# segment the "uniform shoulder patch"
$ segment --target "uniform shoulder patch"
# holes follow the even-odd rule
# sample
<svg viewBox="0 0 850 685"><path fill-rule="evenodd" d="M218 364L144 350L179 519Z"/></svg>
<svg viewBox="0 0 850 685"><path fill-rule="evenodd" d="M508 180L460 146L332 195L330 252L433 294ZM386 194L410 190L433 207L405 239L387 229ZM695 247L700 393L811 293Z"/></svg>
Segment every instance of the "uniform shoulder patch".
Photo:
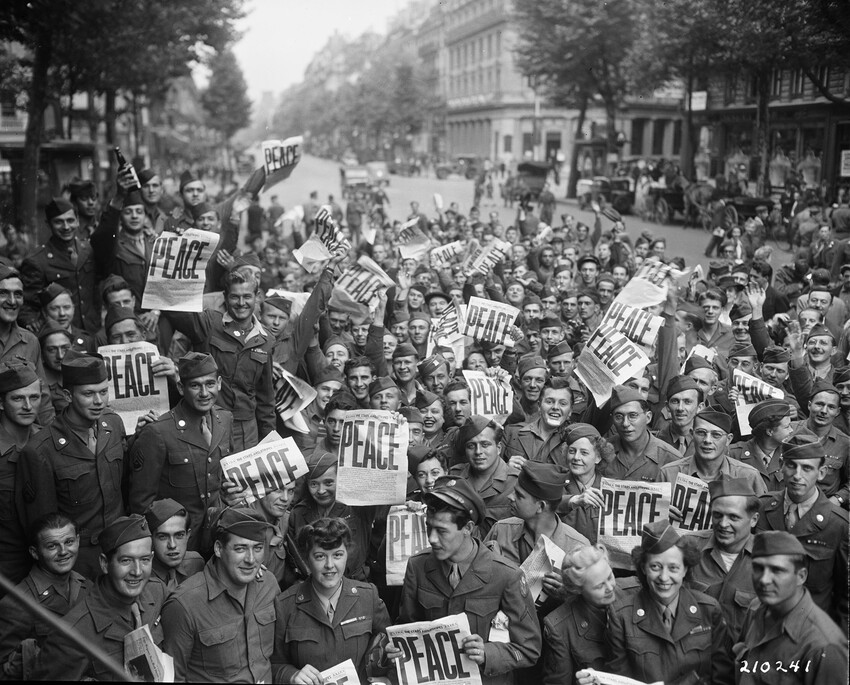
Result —
<svg viewBox="0 0 850 685"><path fill-rule="evenodd" d="M31 482L26 482L23 487L22 492L24 499L27 503L31 503L35 501L36 493L34 486Z"/></svg>
<svg viewBox="0 0 850 685"><path fill-rule="evenodd" d="M133 458L132 467L133 471L138 471L142 470L145 460L145 456L142 450L136 450Z"/></svg>

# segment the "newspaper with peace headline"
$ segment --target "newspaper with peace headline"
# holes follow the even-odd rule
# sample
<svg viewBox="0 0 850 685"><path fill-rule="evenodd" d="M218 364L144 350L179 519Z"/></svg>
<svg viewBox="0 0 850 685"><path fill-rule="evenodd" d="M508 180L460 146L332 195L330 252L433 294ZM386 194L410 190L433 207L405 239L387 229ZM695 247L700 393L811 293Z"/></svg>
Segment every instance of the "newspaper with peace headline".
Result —
<svg viewBox="0 0 850 685"><path fill-rule="evenodd" d="M336 287L343 290L355 301L369 305L377 295L379 291L393 286L394 282L378 264L365 255L361 255L355 264L350 265L337 280Z"/></svg>
<svg viewBox="0 0 850 685"><path fill-rule="evenodd" d="M347 252L351 250L351 244L344 236L339 225L332 217L332 208L328 205L324 205L319 210L315 219L315 230L301 246L293 250L293 256L304 269L311 273L316 273L326 261L330 259L334 251L341 247Z"/></svg>
<svg viewBox="0 0 850 685"><path fill-rule="evenodd" d="M406 495L408 471L409 428L406 422L399 425L392 412L377 410L352 410L345 413L340 440L336 492L337 501L353 506L388 505L403 503Z"/></svg>
<svg viewBox="0 0 850 685"><path fill-rule="evenodd" d="M308 473L308 468L304 457L291 437L282 438L274 432L255 447L223 458L220 463L224 479L234 482L242 489L246 490L245 500L249 503L261 499L268 493L280 489Z"/></svg>
<svg viewBox="0 0 850 685"><path fill-rule="evenodd" d="M317 397L317 392L309 383L282 368L281 376L275 382L275 406L279 417L292 428L302 433L309 433L309 428L300 413Z"/></svg>
<svg viewBox="0 0 850 685"><path fill-rule="evenodd" d="M361 685L358 673L356 668L351 658L325 670L320 672L323 685Z"/></svg>
<svg viewBox="0 0 850 685"><path fill-rule="evenodd" d="M547 595L543 589L543 579L546 574L553 571L560 572L566 552L545 535L541 535L536 542L532 551L520 567L525 575L532 598L536 601L545 601Z"/></svg>
<svg viewBox="0 0 850 685"><path fill-rule="evenodd" d="M462 334L477 340L500 344L512 348L515 343L509 333L521 311L510 305L472 296L468 304L465 319L463 323Z"/></svg>
<svg viewBox="0 0 850 685"><path fill-rule="evenodd" d="M739 392L735 407L741 436L747 436L753 432L749 422L749 415L753 408L760 402L770 398L782 399L786 396L782 390L773 386L761 379L734 368L732 374L732 384Z"/></svg>
<svg viewBox="0 0 850 685"><path fill-rule="evenodd" d="M197 313L203 311L203 296L206 279L205 270L219 242L219 235L213 232L190 228L181 234L165 231L154 242L142 300L142 308Z"/></svg>
<svg viewBox="0 0 850 685"><path fill-rule="evenodd" d="M666 282L669 277L675 280L686 274L672 266L653 259L647 259L641 265L619 294L613 301L639 308L650 307L664 302L667 296L668 287Z"/></svg>
<svg viewBox="0 0 850 685"><path fill-rule="evenodd" d="M576 362L575 373L593 395L597 405L601 407L610 397L614 386L623 384L630 377L638 376L651 361L640 345L632 341L624 334L608 327L600 326L591 335Z"/></svg>
<svg viewBox="0 0 850 685"><path fill-rule="evenodd" d="M289 177L301 159L302 155L303 141L303 136L295 136L282 140L266 140L261 143L266 177L264 185L266 190Z"/></svg>
<svg viewBox="0 0 850 685"><path fill-rule="evenodd" d="M173 658L161 650L154 642L148 625L144 625L127 634L124 639L124 668L132 680L144 682L174 682L175 675Z"/></svg>
<svg viewBox="0 0 850 685"><path fill-rule="evenodd" d="M643 525L661 519L668 519L672 487L671 483L653 483L641 481L627 481L602 478L600 487L604 504L600 512L598 534L598 541L608 547L613 567L632 569L630 554L632 549L640 544Z"/></svg>
<svg viewBox="0 0 850 685"><path fill-rule="evenodd" d="M428 253L431 244L429 238L423 233L418 224L418 219L414 218L402 225L398 237L397 242L400 255L402 259L413 259L418 261L423 259Z"/></svg>
<svg viewBox="0 0 850 685"><path fill-rule="evenodd" d="M495 238L494 241L483 247L481 251L475 255L470 264L470 268L474 271L486 275L491 272L499 263L503 261L511 247L510 243Z"/></svg>
<svg viewBox="0 0 850 685"><path fill-rule="evenodd" d="M420 552L430 548L426 529L425 510L412 511L405 505L396 505L391 507L387 518L386 541L386 582L388 586L402 586L409 559Z"/></svg>
<svg viewBox="0 0 850 685"><path fill-rule="evenodd" d="M617 302L612 302L599 326L614 329L642 348L647 354L651 354L664 321L663 317L653 315L644 310Z"/></svg>
<svg viewBox="0 0 850 685"><path fill-rule="evenodd" d="M438 269L443 268L455 261L455 258L463 253L465 249L464 243L460 241L455 241L450 243L433 248L430 253L430 261L432 268Z"/></svg>
<svg viewBox="0 0 850 685"><path fill-rule="evenodd" d="M399 683L405 685L481 685L482 681L478 665L469 659L461 650L462 639L471 634L468 618L464 612L433 621L427 621L391 626L386 629L390 643L402 652L402 656L395 661Z"/></svg>
<svg viewBox="0 0 850 685"><path fill-rule="evenodd" d="M511 412L513 395L511 388L502 384L498 379L487 375L485 371L477 371L463 370L463 375L470 389L471 411L472 415L480 415L492 418L500 416L505 417Z"/></svg>
<svg viewBox="0 0 850 685"><path fill-rule="evenodd" d="M700 478L679 473L673 485L671 504L679 509L683 519L672 524L683 534L693 535L699 537L709 537L712 532L709 491L708 484Z"/></svg>
<svg viewBox="0 0 850 685"><path fill-rule="evenodd" d="M97 351L103 356L106 365L109 382L109 405L122 419L126 434L131 435L135 433L138 419L153 410L158 416L169 410L168 386L166 376L154 376L151 365L159 359L159 352L154 344L146 342L100 346Z"/></svg>

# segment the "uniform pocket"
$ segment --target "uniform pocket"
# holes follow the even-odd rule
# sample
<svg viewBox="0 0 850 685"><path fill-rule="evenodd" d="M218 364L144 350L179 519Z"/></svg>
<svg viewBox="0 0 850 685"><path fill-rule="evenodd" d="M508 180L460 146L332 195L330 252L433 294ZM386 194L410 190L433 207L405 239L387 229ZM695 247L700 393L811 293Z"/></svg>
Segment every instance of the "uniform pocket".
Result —
<svg viewBox="0 0 850 685"><path fill-rule="evenodd" d="M190 452L187 450L170 450L168 453L168 481L171 486L177 488L194 488L196 484L194 465L192 461Z"/></svg>
<svg viewBox="0 0 850 685"><path fill-rule="evenodd" d="M372 631L372 617L367 617L362 620L356 620L349 623L345 623L340 625L343 635L346 640L362 635L371 635Z"/></svg>
<svg viewBox="0 0 850 685"><path fill-rule="evenodd" d="M254 613L255 620L258 624L258 631L260 635L261 647L264 656L271 657L274 647L274 639L276 615L274 604Z"/></svg>
<svg viewBox="0 0 850 685"><path fill-rule="evenodd" d="M89 463L76 464L56 469L57 490L61 497L77 505L82 505L90 503L96 499L100 491L95 474L95 465L93 461Z"/></svg>
<svg viewBox="0 0 850 685"><path fill-rule="evenodd" d="M211 674L224 677L235 675L240 667L240 655L238 647L238 635L242 627L242 621L238 621L198 632L198 637L200 644L201 657L205 670Z"/></svg>
<svg viewBox="0 0 850 685"><path fill-rule="evenodd" d="M0 476L0 521L10 521L17 520L17 514L15 510L14 501L15 473L7 473Z"/></svg>
<svg viewBox="0 0 850 685"><path fill-rule="evenodd" d="M442 596L435 593L420 590L417 595L417 600L422 607L428 620L433 620L446 615L445 605L445 600Z"/></svg>

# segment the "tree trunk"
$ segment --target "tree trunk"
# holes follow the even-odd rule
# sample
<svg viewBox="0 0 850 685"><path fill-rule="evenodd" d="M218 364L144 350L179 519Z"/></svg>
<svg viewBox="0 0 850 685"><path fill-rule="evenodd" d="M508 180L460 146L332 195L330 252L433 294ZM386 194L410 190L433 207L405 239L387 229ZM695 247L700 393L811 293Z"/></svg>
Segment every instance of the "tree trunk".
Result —
<svg viewBox="0 0 850 685"><path fill-rule="evenodd" d="M48 73L52 55L52 43L50 30L42 27L35 45L32 70L32 79L29 91L28 116L19 189L20 195L20 209L19 220L21 229L37 238L38 182L39 158L44 126L44 112L48 102Z"/></svg>
<svg viewBox="0 0 850 685"><path fill-rule="evenodd" d="M105 138L108 152L111 152L117 143L116 138L116 91L113 89L107 89L104 93L104 109L105 131ZM117 179L116 161L114 155L108 153L108 157L110 164L110 181ZM125 158L128 156L125 152Z"/></svg>
<svg viewBox="0 0 850 685"><path fill-rule="evenodd" d="M102 196L102 189L100 161L100 147L98 143L99 137L99 128L100 118L97 111L95 103L95 92L90 89L87 93L87 121L89 129L90 140L93 146L92 175L92 180L100 195Z"/></svg>
<svg viewBox="0 0 850 685"><path fill-rule="evenodd" d="M693 63L692 54L689 59L689 64L687 80L687 85L685 119L682 132L682 137L680 155L680 166L684 177L692 182L696 180L694 172L693 127L693 121L692 98L694 82Z"/></svg>
<svg viewBox="0 0 850 685"><path fill-rule="evenodd" d="M768 174L769 170L769 123L770 71L761 71L757 76L757 106L756 129L756 149L759 156L759 164L756 193L758 197L765 197L769 192Z"/></svg>
<svg viewBox="0 0 850 685"><path fill-rule="evenodd" d="M576 131L573 142L570 161L570 175L567 188L566 197L572 199L576 197L576 191L579 174L578 163L578 157L579 151L576 143L583 127L585 122L588 103L588 98L586 95L582 97L579 109L579 113Z"/></svg>

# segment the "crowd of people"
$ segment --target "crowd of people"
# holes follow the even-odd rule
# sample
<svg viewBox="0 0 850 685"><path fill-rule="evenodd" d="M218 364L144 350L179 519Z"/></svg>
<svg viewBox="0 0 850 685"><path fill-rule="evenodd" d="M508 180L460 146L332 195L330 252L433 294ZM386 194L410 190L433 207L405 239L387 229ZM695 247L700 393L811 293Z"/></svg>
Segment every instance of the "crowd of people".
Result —
<svg viewBox="0 0 850 685"><path fill-rule="evenodd" d="M597 208L593 227L563 214L560 227L524 202L511 226L454 204L429 216L413 201L408 217L346 212L331 198L323 214L315 193L288 225L278 204L264 232L257 198L266 180L262 169L222 202L208 202L204 180L188 171L180 177L178 209L168 212L158 171L124 166L109 197L100 198L91 182L77 181L44 208L48 241L3 257L0 272L0 574L17 587L0 599L0 678L44 680L112 679L111 665L75 643L74 634L124 668L125 635L146 625L155 644L173 658L177 681L323 683L322 671L351 658L360 677L396 679L395 662L406 655L386 634L388 626L466 613L470 629L458 646L486 683L598 683L598 670L663 683L843 683L848 677L848 503L850 499L850 262L812 268L823 252L802 251L790 265L772 265L770 251L724 251L702 275L650 236L630 236L620 215ZM410 558L402 586L386 583L386 506L350 506L336 499L338 453L347 411L381 409L409 428L407 507L425 514L430 548ZM576 373L577 358L609 307L646 261L676 266L653 313L663 318L650 365L611 391L601 406ZM709 489L711 529L696 537L678 526L685 513L671 504L669 517L644 524L628 563L618 563L599 538L603 477L640 483L675 482L679 473L703 480ZM218 248L207 267L203 313L141 309L154 241L160 233L191 228L219 233ZM170 411L141 416L132 435L108 403L108 373L98 347L141 341L158 345L152 373L167 380ZM254 500L219 468L223 457L252 448L274 431L293 439L307 461L308 475ZM513 305L521 311L504 342L466 340L463 347L429 344L429 333L445 312L475 296ZM365 253L395 282L366 307L335 287L339 275ZM462 370L482 371L510 390L510 413L496 417L476 415ZM450 263L399 257L399 230L413 222L434 248L460 240L464 248ZM314 274L304 270L292 251L329 222L346 238ZM287 372L313 387L316 397L293 422L276 414L275 390ZM564 552L563 565L546 574L536 597L520 567L544 537ZM775 391L739 422L735 369L760 379ZM511 247L495 268L475 272L467 256L499 239Z"/></svg>

